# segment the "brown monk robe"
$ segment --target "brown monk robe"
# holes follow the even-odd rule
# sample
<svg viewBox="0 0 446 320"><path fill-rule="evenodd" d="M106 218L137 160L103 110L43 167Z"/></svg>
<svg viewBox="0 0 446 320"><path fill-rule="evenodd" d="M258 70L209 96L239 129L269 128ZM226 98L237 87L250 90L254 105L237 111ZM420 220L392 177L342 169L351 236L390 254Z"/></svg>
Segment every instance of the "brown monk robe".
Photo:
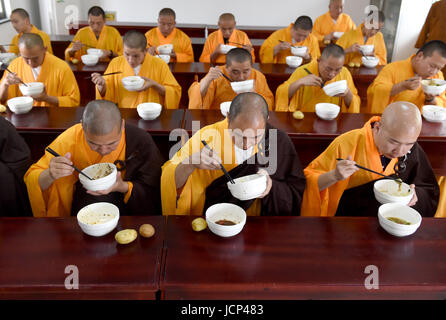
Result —
<svg viewBox="0 0 446 320"><path fill-rule="evenodd" d="M24 140L17 132L14 126L2 117L0 117L0 176L1 180L0 187L0 217L32 216L31 208L23 179L25 173L31 164L30 150Z"/></svg>

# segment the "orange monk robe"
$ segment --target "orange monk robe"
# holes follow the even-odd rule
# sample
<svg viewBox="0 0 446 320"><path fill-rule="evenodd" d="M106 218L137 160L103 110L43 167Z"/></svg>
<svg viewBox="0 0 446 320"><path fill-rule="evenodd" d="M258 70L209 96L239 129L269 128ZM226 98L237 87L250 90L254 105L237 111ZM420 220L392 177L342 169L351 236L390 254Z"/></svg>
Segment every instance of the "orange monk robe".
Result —
<svg viewBox="0 0 446 320"><path fill-rule="evenodd" d="M217 79L212 81L208 88L206 95L202 98L200 91L200 82L194 82L189 89L189 109L220 109L220 105L222 102L231 101L235 98L237 94L233 90L228 80L222 76ZM274 96L268 86L265 76L260 72L254 69L252 69L249 79L254 79L255 92L263 96L268 104L270 110L272 110L274 106ZM223 73L228 76L226 69L226 66L219 66Z"/></svg>
<svg viewBox="0 0 446 320"><path fill-rule="evenodd" d="M225 118L224 120L203 128L193 135L173 157L163 165L162 169L161 184L161 195L163 215L201 215L204 207L206 188L215 180L223 175L222 170L213 170L195 169L188 179L183 187L177 189L175 182L175 171L178 165L192 154L200 151L203 146L200 140L205 140L211 149L217 152L221 159L224 167L228 172L238 166L235 159L235 152L233 142L228 130L228 122ZM258 198L247 211L247 215L260 215L261 204ZM253 151L253 155L257 153L258 149L256 144Z"/></svg>
<svg viewBox="0 0 446 320"><path fill-rule="evenodd" d="M313 35L317 38L320 43L325 36L333 32L345 32L357 28L350 16L342 12L334 24L334 22L329 12L328 12L320 16L315 20L313 28Z"/></svg>
<svg viewBox="0 0 446 320"><path fill-rule="evenodd" d="M163 36L158 27L156 27L148 31L145 35L148 43L148 47L152 46L156 46L167 44L172 44L174 50L176 54L176 62L183 63L194 62L194 55L191 43L191 39L183 32L176 28L166 37ZM174 61L171 57L171 62Z"/></svg>
<svg viewBox="0 0 446 320"><path fill-rule="evenodd" d="M440 196L439 203L435 217L439 217L446 218L446 178L445 176L441 176L437 178L440 189Z"/></svg>
<svg viewBox="0 0 446 320"><path fill-rule="evenodd" d="M446 32L445 34L446 26L446 21L445 17L446 9L446 0L442 0L432 4L431 8L426 18L425 23L421 31L417 41L414 48L420 48L426 43L433 40L440 40L446 43Z"/></svg>
<svg viewBox="0 0 446 320"><path fill-rule="evenodd" d="M336 77L326 83L327 84L342 80L347 80L348 87L354 96L349 107L347 107L342 97L333 97L327 96L322 88L314 86L305 86L298 89L291 99L288 98L289 86L295 81L308 75L308 73L303 69L306 68L312 73L317 76L319 76L318 65L318 61L314 60L308 64L300 67L295 70L289 79L278 87L276 93L276 104L275 111L294 111L299 110L303 112L315 112L315 105L318 103L331 103L341 106L341 112L355 113L359 113L361 101L359 97L350 72L344 67Z"/></svg>
<svg viewBox="0 0 446 320"><path fill-rule="evenodd" d="M199 62L210 63L210 56L215 50L219 44L224 44L223 36L221 31L217 30L209 35L204 45L203 51L199 59ZM248 45L252 46L252 45L246 33L240 30L234 29L228 41L228 45L240 47L241 46L237 44ZM226 62L226 55L221 54L216 58L216 63L222 64ZM253 63L255 60L254 48L251 52Z"/></svg>
<svg viewBox="0 0 446 320"><path fill-rule="evenodd" d="M88 45L82 47L81 50L77 51L73 57L80 61L82 55L86 55L88 50L90 46L94 48L106 50L110 50L119 55L119 56L123 54L123 41L121 36L119 32L116 28L109 26L105 25L102 29L98 39L92 30L89 26L81 28L76 34L73 39L73 41L79 41L83 44ZM74 45L71 42L65 51L65 60L69 61L71 58L67 51ZM106 60L109 61L108 57Z"/></svg>
<svg viewBox="0 0 446 320"><path fill-rule="evenodd" d="M405 101L410 102L418 106L421 111L425 101L425 96L421 86L415 90L407 90L403 91L398 94L391 97L390 94L393 86L398 83L408 79L414 77L415 73L412 67L412 60L413 56L405 60L394 62L387 65L383 68L370 86L367 91L368 113L382 113L389 104L398 101ZM436 97L437 105L446 107L446 96L444 91L441 95ZM440 70L436 75L430 78L437 79L443 79L443 74Z"/></svg>
<svg viewBox="0 0 446 320"><path fill-rule="evenodd" d="M293 27L293 23L287 28L281 29L276 31L265 40L260 49L260 59L261 63L279 63L286 64L286 56L292 56L291 50L289 49L281 51L275 56L273 56L274 48L276 45L280 44L280 41L288 42L295 46L306 46L310 55L311 55L311 59L316 59L321 56L318 40L312 33L304 40L298 43L293 43L291 32L291 28Z"/></svg>
<svg viewBox="0 0 446 320"><path fill-rule="evenodd" d="M30 33L38 34L42 39L44 44L44 47L46 47L48 52L52 54L53 54L53 52L49 35L35 27L33 24ZM19 49L18 44L19 40L23 34L24 33L19 33L13 37L12 42L11 40L11 45L8 52L13 53L14 53L19 56Z"/></svg>
<svg viewBox="0 0 446 320"><path fill-rule="evenodd" d="M161 96L154 88L150 88L142 92L127 91L122 84L122 78L129 76L135 76L134 69L128 63L124 56L117 57L112 60L104 73L122 72L122 73L104 77L106 81L106 93L103 98L96 88L96 98L108 100L114 102L121 108L136 108L140 103L149 102L153 102L161 104L165 108L170 109L174 109L178 108L181 95L181 88L171 72L168 65L164 61L159 58L146 54L138 75L151 79L157 82L161 85L165 87L165 97Z"/></svg>
<svg viewBox="0 0 446 320"><path fill-rule="evenodd" d="M375 36L367 39L367 43L364 43L364 36L362 32L363 23L356 29L354 29L347 32L337 41L337 45L338 45L346 49L350 47L356 43L360 45L374 45L375 55L379 60L379 65L383 65L387 64L387 52L385 44L382 33L378 32ZM359 52L355 52L346 54L345 64L347 65L351 62L356 63L362 63L362 54Z"/></svg>
<svg viewBox="0 0 446 320"><path fill-rule="evenodd" d="M8 67L9 71L16 73L18 77L22 79L25 83L32 82L40 82L44 83L46 92L49 96L54 96L58 97L60 107L70 107L79 106L80 100L80 92L74 75L68 64L64 61L51 54L47 53L46 52L39 75L35 80L31 67L20 57L13 60ZM8 89L8 99L22 95L18 85L11 85ZM34 106L50 106L45 102L40 102L34 101ZM8 74L5 72L3 78Z"/></svg>
<svg viewBox="0 0 446 320"><path fill-rule="evenodd" d="M70 216L73 197L74 187L78 179L78 173L74 171L72 175L58 179L46 190L42 192L38 180L41 173L45 170L49 168L49 163L53 156L46 152L43 157L36 163L31 166L25 175L24 179L26 183L34 217L66 217ZM67 152L71 152L71 160L76 167L82 169L97 163L112 163L116 160L125 160L125 128L123 131L119 145L114 151L107 155L102 156L98 153L91 150L86 141L81 123L67 129L48 146L60 154L64 156ZM127 202L132 192L133 186L129 181L129 190L124 197L124 202Z"/></svg>

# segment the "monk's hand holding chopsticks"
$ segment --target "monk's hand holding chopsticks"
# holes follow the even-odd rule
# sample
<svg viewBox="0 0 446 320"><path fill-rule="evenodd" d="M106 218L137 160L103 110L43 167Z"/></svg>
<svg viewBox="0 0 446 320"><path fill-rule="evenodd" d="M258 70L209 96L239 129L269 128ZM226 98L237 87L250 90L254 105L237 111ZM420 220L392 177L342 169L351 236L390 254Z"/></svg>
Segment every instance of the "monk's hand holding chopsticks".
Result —
<svg viewBox="0 0 446 320"><path fill-rule="evenodd" d="M309 86L322 87L324 82L322 78L313 74L310 74L296 81L297 82L299 83L299 87L305 86Z"/></svg>
<svg viewBox="0 0 446 320"><path fill-rule="evenodd" d="M203 98L205 96L210 85L212 81L217 79L224 75L220 68L218 67L211 67L206 75L200 82L200 92ZM228 81L230 82L230 78Z"/></svg>
<svg viewBox="0 0 446 320"><path fill-rule="evenodd" d="M213 150L211 148L207 146L208 147L203 147L200 151L195 153L190 156L189 161L190 164L194 165L195 168L207 170L219 170L221 169L220 165L222 161L218 154Z"/></svg>
<svg viewBox="0 0 446 320"><path fill-rule="evenodd" d="M71 160L71 155L68 151L64 156L55 156L49 160L49 167L40 174L38 182L40 187L42 191L46 190L57 180L64 177L69 176L74 172L73 164Z"/></svg>
<svg viewBox="0 0 446 320"><path fill-rule="evenodd" d="M17 74L12 72L8 72L6 75L4 82L7 86L19 84L23 83L22 82L22 81L17 75Z"/></svg>
<svg viewBox="0 0 446 320"><path fill-rule="evenodd" d="M98 90L101 95L101 96L105 96L106 86L106 82L104 77L99 73L92 73L91 77L91 81L96 85Z"/></svg>
<svg viewBox="0 0 446 320"><path fill-rule="evenodd" d="M360 168L356 167L356 162L352 160L352 156L348 156L347 159L343 160L339 159L339 161L337 161L335 169L332 170L320 175L318 181L319 190L322 191L334 184L338 182L346 179L356 172Z"/></svg>

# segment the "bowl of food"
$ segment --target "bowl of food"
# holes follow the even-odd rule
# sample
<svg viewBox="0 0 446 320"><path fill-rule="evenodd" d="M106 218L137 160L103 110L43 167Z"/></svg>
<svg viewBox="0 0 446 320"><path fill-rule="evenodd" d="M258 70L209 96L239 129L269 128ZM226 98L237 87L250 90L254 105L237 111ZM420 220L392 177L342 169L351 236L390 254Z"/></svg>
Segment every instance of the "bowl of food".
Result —
<svg viewBox="0 0 446 320"><path fill-rule="evenodd" d="M315 111L317 116L322 119L330 121L335 119L338 115L340 111L340 107L337 105L329 103L317 103L315 107Z"/></svg>
<svg viewBox="0 0 446 320"><path fill-rule="evenodd" d="M373 54L374 50L374 45L361 45L360 48L361 52L365 55L368 55Z"/></svg>
<svg viewBox="0 0 446 320"><path fill-rule="evenodd" d="M24 96L20 97L18 97L12 98L7 101L7 104L9 108L13 113L18 114L24 114L28 112L32 109L33 105L33 101L34 101L32 97Z"/></svg>
<svg viewBox="0 0 446 320"><path fill-rule="evenodd" d="M170 55L173 49L173 45L171 44L165 44L163 45L159 45L157 48L158 53L162 55Z"/></svg>
<svg viewBox="0 0 446 320"><path fill-rule="evenodd" d="M254 174L242 177L233 180L235 183L228 182L227 185L233 197L243 201L257 198L264 193L267 187L267 179L265 175L257 174Z"/></svg>
<svg viewBox="0 0 446 320"><path fill-rule="evenodd" d="M394 180L390 179L383 179L375 182L373 188L376 200L381 204L392 203L399 203L405 205L407 205L413 197L414 191L409 185L403 182L398 182Z"/></svg>
<svg viewBox="0 0 446 320"><path fill-rule="evenodd" d="M291 53L295 56L303 57L307 52L308 51L308 47L306 46L292 46L291 49Z"/></svg>
<svg viewBox="0 0 446 320"><path fill-rule="evenodd" d="M98 57L99 58L103 55L103 51L100 49L93 48L89 48L88 50L87 48L87 54L90 55L94 55Z"/></svg>
<svg viewBox="0 0 446 320"><path fill-rule="evenodd" d="M143 87L145 80L142 78L138 76L130 76L122 78L122 83L124 87L127 91L135 91L139 90Z"/></svg>
<svg viewBox="0 0 446 320"><path fill-rule="evenodd" d="M422 109L422 114L425 119L430 122L439 122L446 121L446 108L440 107L442 106L430 105L424 105Z"/></svg>
<svg viewBox="0 0 446 320"><path fill-rule="evenodd" d="M165 54L161 54L157 56L164 61L164 62L168 64L169 63L171 58L170 55Z"/></svg>
<svg viewBox="0 0 446 320"><path fill-rule="evenodd" d="M228 102L222 102L220 105L220 109L223 116L226 117L228 116L230 108L232 102L230 101L226 101Z"/></svg>
<svg viewBox="0 0 446 320"><path fill-rule="evenodd" d="M207 209L205 215L207 224L210 230L215 234L222 237L229 237L234 236L241 232L246 222L246 212L240 207L236 205L228 203L220 203L212 206Z"/></svg>
<svg viewBox="0 0 446 320"><path fill-rule="evenodd" d="M338 39L341 38L344 33L345 32L335 32L334 31L333 36Z"/></svg>
<svg viewBox="0 0 446 320"><path fill-rule="evenodd" d="M226 54L232 49L236 48L236 46L228 45L224 45L223 43L220 47L220 50L222 54Z"/></svg>
<svg viewBox="0 0 446 320"><path fill-rule="evenodd" d="M326 95L331 96L336 96L336 95L344 93L347 89L347 81L345 80L341 80L325 85L323 88L324 91Z"/></svg>
<svg viewBox="0 0 446 320"><path fill-rule="evenodd" d="M252 79L250 80L241 81L235 82L231 82L231 86L234 92L235 92L238 94L245 92L249 92L253 90L254 86L254 79Z"/></svg>
<svg viewBox="0 0 446 320"><path fill-rule="evenodd" d="M0 53L0 62L4 64L9 65L11 61L15 59L17 56L16 54L12 53Z"/></svg>
<svg viewBox="0 0 446 320"><path fill-rule="evenodd" d="M100 163L89 166L81 171L93 180L89 179L83 175L79 173L79 180L85 189L91 191L95 191L106 190L113 186L114 183L116 182L117 170L116 166L112 163Z"/></svg>
<svg viewBox="0 0 446 320"><path fill-rule="evenodd" d="M292 68L296 68L300 66L302 64L303 60L301 57L297 56L287 56L286 58L286 62L288 66Z"/></svg>
<svg viewBox="0 0 446 320"><path fill-rule="evenodd" d="M373 56L369 56L365 57L363 55L362 59L362 63L365 67L369 68L373 68L377 66L379 62L379 58Z"/></svg>
<svg viewBox="0 0 446 320"><path fill-rule="evenodd" d="M161 104L157 103L149 102L145 103L142 103L137 106L137 112L140 117L145 120L153 120L157 118L160 115L162 108Z"/></svg>
<svg viewBox="0 0 446 320"><path fill-rule="evenodd" d="M30 96L42 93L44 89L44 84L41 82L29 82L31 83L26 83L26 85L22 84L19 85L19 88L21 92L24 96Z"/></svg>
<svg viewBox="0 0 446 320"><path fill-rule="evenodd" d="M439 95L445 91L446 87L446 81L441 79L426 79L421 81L422 83L422 88L424 92L424 93L432 95Z"/></svg>
<svg viewBox="0 0 446 320"><path fill-rule="evenodd" d="M105 202L99 202L97 203L91 204L84 207L78 212L77 216L77 220L79 225L83 232L91 236L99 237L105 235L109 233L116 228L120 216L118 207L113 204Z"/></svg>
<svg viewBox="0 0 446 320"><path fill-rule="evenodd" d="M86 54L88 55L83 55L82 54L81 59L84 65L89 66L93 66L97 64L99 60L99 56L98 55Z"/></svg>
<svg viewBox="0 0 446 320"><path fill-rule="evenodd" d="M380 206L378 211L378 215L379 223L383 229L387 231L390 234L398 237L402 237L410 235L414 233L419 227L421 223L422 219L421 215L414 209L405 205L397 203L388 203Z"/></svg>

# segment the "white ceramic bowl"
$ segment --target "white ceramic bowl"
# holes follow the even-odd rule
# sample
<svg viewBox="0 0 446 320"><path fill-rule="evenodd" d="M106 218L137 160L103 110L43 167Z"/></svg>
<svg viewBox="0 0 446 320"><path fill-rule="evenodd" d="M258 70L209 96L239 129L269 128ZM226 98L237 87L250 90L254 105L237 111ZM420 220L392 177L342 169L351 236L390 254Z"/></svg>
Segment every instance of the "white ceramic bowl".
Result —
<svg viewBox="0 0 446 320"><path fill-rule="evenodd" d="M405 205L409 203L413 196L414 190L409 188L411 187L407 184L402 182L401 191L399 193L399 184L393 180L389 179L383 179L375 182L373 188L376 200L382 204L389 203L397 203Z"/></svg>
<svg viewBox="0 0 446 320"><path fill-rule="evenodd" d="M234 92L238 93L237 94L250 91L254 88L254 79L252 79L250 80L241 81L237 82L231 82L231 86Z"/></svg>
<svg viewBox="0 0 446 320"><path fill-rule="evenodd" d="M168 64L169 63L171 58L170 55L166 54L161 54L157 56L164 61L164 62Z"/></svg>
<svg viewBox="0 0 446 320"><path fill-rule="evenodd" d="M109 233L116 228L120 216L118 207L110 203L104 202L101 202L92 204L86 206L79 211L77 215L77 220L79 225L83 232L89 235L98 237L105 235Z"/></svg>
<svg viewBox="0 0 446 320"><path fill-rule="evenodd" d="M292 68L296 68L300 66L302 64L303 60L301 57L297 56L287 56L286 58L286 62L288 66Z"/></svg>
<svg viewBox="0 0 446 320"><path fill-rule="evenodd" d="M439 95L445 91L446 87L446 82L445 80L437 79L424 79L426 80L422 80L422 86L424 93L434 95Z"/></svg>
<svg viewBox="0 0 446 320"><path fill-rule="evenodd" d="M83 55L82 54L81 59L84 65L89 66L93 66L97 64L99 60L99 56L98 55L94 55L88 54L87 55Z"/></svg>
<svg viewBox="0 0 446 320"><path fill-rule="evenodd" d="M424 105L422 109L422 114L424 118L428 121L433 122L439 122L446 121L446 108L440 107L442 106L430 105Z"/></svg>
<svg viewBox="0 0 446 320"><path fill-rule="evenodd" d="M16 97L8 100L7 104L10 110L14 113L19 114L23 114L28 112L32 109L33 105L33 101L34 101L32 97L24 96L20 97Z"/></svg>
<svg viewBox="0 0 446 320"><path fill-rule="evenodd" d="M26 86L22 84L19 85L19 88L21 92L24 96L30 96L42 93L44 88L44 84L41 82L31 82L26 84L28 85Z"/></svg>
<svg viewBox="0 0 446 320"><path fill-rule="evenodd" d="M365 67L369 68L373 68L377 66L379 62L379 58L371 56L364 57L363 55L362 59L362 63Z"/></svg>
<svg viewBox="0 0 446 320"><path fill-rule="evenodd" d="M4 64L9 65L9 63L17 57L16 54L12 53L0 53L0 62Z"/></svg>
<svg viewBox="0 0 446 320"><path fill-rule="evenodd" d="M308 49L306 46L295 46L291 47L291 52L294 56L298 56L302 57L303 56L307 53Z"/></svg>
<svg viewBox="0 0 446 320"><path fill-rule="evenodd" d="M333 34L335 38L339 39L344 33L345 32L334 32Z"/></svg>
<svg viewBox="0 0 446 320"><path fill-rule="evenodd" d="M323 88L324 92L329 96L335 96L337 95L345 92L347 88L347 81L345 80L341 80L325 85Z"/></svg>
<svg viewBox="0 0 446 320"><path fill-rule="evenodd" d="M220 49L223 54L227 54L231 49L236 48L236 46L228 45L224 45L223 43L220 47Z"/></svg>
<svg viewBox="0 0 446 320"><path fill-rule="evenodd" d="M129 91L136 91L142 88L144 84L145 80L142 78L138 76L130 76L122 78L122 83L125 89Z"/></svg>
<svg viewBox="0 0 446 320"><path fill-rule="evenodd" d="M157 118L160 115L162 108L161 104L150 102L146 103L142 103L137 106L137 111L139 115L139 116L145 120L153 120Z"/></svg>
<svg viewBox="0 0 446 320"><path fill-rule="evenodd" d="M171 44L164 44L166 45L161 45L157 47L157 49L160 55L170 55L173 49L173 45Z"/></svg>
<svg viewBox="0 0 446 320"><path fill-rule="evenodd" d="M230 107L232 102L230 101L226 101L228 102L223 102L220 104L220 108L221 112L224 117L228 117L227 116L229 113Z"/></svg>
<svg viewBox="0 0 446 320"><path fill-rule="evenodd" d="M337 105L329 103L317 103L315 107L315 111L317 116L322 119L330 121L335 119L338 115L340 111L340 107Z"/></svg>
<svg viewBox="0 0 446 320"><path fill-rule="evenodd" d="M81 171L94 180L90 180L82 174L79 174L79 179L81 183L86 190L92 191L96 191L105 190L109 188L116 182L117 170L116 166L112 163L100 163L89 166ZM111 173L101 178L95 179L95 177L102 175L108 166L112 169Z"/></svg>
<svg viewBox="0 0 446 320"><path fill-rule="evenodd" d="M235 235L241 232L246 222L246 212L240 207L236 205L227 203L219 203L221 204L216 204L208 208L205 213L206 221L210 230L215 234L222 237L230 237ZM216 222L222 220L228 220L237 223L234 225L225 225L217 224Z"/></svg>
<svg viewBox="0 0 446 320"><path fill-rule="evenodd" d="M361 44L360 49L365 55L372 54L374 50L374 45L362 45Z"/></svg>
<svg viewBox="0 0 446 320"><path fill-rule="evenodd" d="M388 203L380 206L378 212L378 217L381 227L389 233L393 235L398 237L402 237L407 236L413 234L417 230L421 223L422 219L421 215L414 209L405 205L400 204L396 203ZM393 217L401 219L411 223L410 225L401 224L388 220L389 217Z"/></svg>
<svg viewBox="0 0 446 320"><path fill-rule="evenodd" d="M103 51L100 49L93 48L89 48L88 50L87 48L87 54L89 55L93 55L98 56L99 59L103 54Z"/></svg>
<svg viewBox="0 0 446 320"><path fill-rule="evenodd" d="M257 198L266 190L267 184L267 180L266 176L258 174L254 174L234 179L235 185L228 181L227 185L233 197L243 201Z"/></svg>

